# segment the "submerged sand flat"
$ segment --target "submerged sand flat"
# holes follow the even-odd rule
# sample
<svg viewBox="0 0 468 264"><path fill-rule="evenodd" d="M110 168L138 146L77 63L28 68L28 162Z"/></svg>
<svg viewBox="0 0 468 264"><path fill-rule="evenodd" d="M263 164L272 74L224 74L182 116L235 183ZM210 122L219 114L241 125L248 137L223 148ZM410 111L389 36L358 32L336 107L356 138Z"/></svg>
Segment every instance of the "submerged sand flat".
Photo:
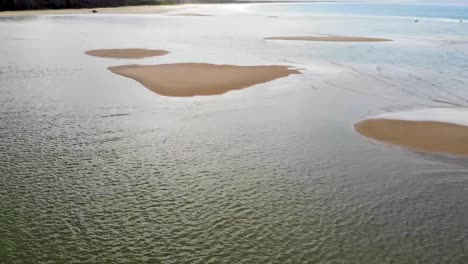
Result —
<svg viewBox="0 0 468 264"><path fill-rule="evenodd" d="M377 38L357 37L333 36L290 36L288 37L269 37L264 39L269 40L285 40L306 41L315 41L336 42L378 42L393 41L393 40L381 38Z"/></svg>
<svg viewBox="0 0 468 264"><path fill-rule="evenodd" d="M136 59L148 57L161 56L168 54L169 52L165 50L138 49L100 49L87 51L86 50L85 54L92 56L104 58L131 59Z"/></svg>
<svg viewBox="0 0 468 264"><path fill-rule="evenodd" d="M127 65L111 67L107 68L112 72L135 80L155 93L166 96L187 97L201 95L216 95L225 93L232 90L236 90L246 88L254 85L271 81L280 78L286 77L292 74L301 74L298 70L292 69L288 66L273 65L269 66L249 66L219 65L203 63L179 63L175 64L168 64L144 66L140 65Z"/></svg>
<svg viewBox="0 0 468 264"><path fill-rule="evenodd" d="M49 15L72 14L91 14L93 9L98 11L98 13L92 15L107 14L159 14L180 9L183 8L183 5L162 6L154 5L144 5L142 6L130 6L116 7L81 9L61 9L37 10L15 11L6 11L0 12L0 17L9 16L20 16L43 15Z"/></svg>
<svg viewBox="0 0 468 264"><path fill-rule="evenodd" d="M416 121L387 119L368 119L355 124L356 131L365 136L376 140L391 144L400 146L417 151L433 153L443 153L464 156L468 156L468 126L456 124L431 121Z"/></svg>

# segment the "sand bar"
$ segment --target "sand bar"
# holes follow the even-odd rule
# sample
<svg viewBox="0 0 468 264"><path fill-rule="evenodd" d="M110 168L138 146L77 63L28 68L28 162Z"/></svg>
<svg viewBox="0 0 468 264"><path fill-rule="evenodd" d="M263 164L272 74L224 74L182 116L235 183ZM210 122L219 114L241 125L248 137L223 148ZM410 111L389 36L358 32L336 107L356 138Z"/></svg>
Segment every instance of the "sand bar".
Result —
<svg viewBox="0 0 468 264"><path fill-rule="evenodd" d="M178 10L184 7L184 5L172 5L168 6L158 5L143 5L141 6L130 6L116 7L81 9L56 9L36 10L14 11L4 11L0 12L0 17L23 16L46 15L76 14L92 14L92 10L97 10L98 13L92 15L107 14L159 14L168 12Z"/></svg>
<svg viewBox="0 0 468 264"><path fill-rule="evenodd" d="M468 157L468 126L456 124L431 121L418 121L387 119L369 119L357 123L354 127L358 133L370 138L387 143L404 147L416 151L432 153L449 154Z"/></svg>
<svg viewBox="0 0 468 264"><path fill-rule="evenodd" d="M393 40L381 38L377 38L357 37L333 36L289 36L287 37L269 37L264 39L269 40L284 40L305 41L314 41L335 42L378 42L393 41Z"/></svg>
<svg viewBox="0 0 468 264"><path fill-rule="evenodd" d="M85 54L92 56L104 58L129 59L138 59L147 57L162 56L168 54L169 52L165 50L138 49L100 49L87 51L86 50Z"/></svg>
<svg viewBox="0 0 468 264"><path fill-rule="evenodd" d="M144 66L140 65L127 65L111 67L107 68L113 73L133 79L137 81L150 90L158 94L166 96L185 97L204 95L216 95L225 93L232 90L236 90L246 88L254 85L271 81L280 78L286 77L292 74L301 74L298 70L292 69L288 66L273 65L267 66L249 66L219 65L203 63L179 63L175 64L168 64Z"/></svg>

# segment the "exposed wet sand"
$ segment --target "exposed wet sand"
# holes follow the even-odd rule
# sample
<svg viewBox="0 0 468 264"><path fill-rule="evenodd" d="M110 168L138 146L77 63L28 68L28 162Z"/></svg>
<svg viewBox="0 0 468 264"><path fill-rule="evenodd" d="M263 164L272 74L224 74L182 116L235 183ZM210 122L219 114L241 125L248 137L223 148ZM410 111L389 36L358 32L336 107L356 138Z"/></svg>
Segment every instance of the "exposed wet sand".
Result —
<svg viewBox="0 0 468 264"><path fill-rule="evenodd" d="M92 14L93 9L99 12L93 15L106 14L158 14L165 13L171 11L178 10L184 7L183 5L172 5L168 6L154 5L144 5L142 6L135 6L113 7L102 8L66 9L56 9L36 10L14 11L4 11L0 12L0 17L21 16L46 15L74 14Z"/></svg>
<svg viewBox="0 0 468 264"><path fill-rule="evenodd" d="M334 36L291 36L287 37L269 37L264 39L269 40L284 40L305 41L315 41L336 42L378 42L393 41L393 40L382 38L376 38L358 37L354 37Z"/></svg>
<svg viewBox="0 0 468 264"><path fill-rule="evenodd" d="M387 143L404 147L416 151L432 153L449 154L468 157L468 126L464 126L455 124L429 121L413 121L385 119L370 119L359 122L354 126L357 132L367 137Z"/></svg>
<svg viewBox="0 0 468 264"><path fill-rule="evenodd" d="M129 59L137 59L149 57L162 56L168 54L169 52L165 50L138 49L100 49L87 51L86 50L85 54L92 56L104 58Z"/></svg>
<svg viewBox="0 0 468 264"><path fill-rule="evenodd" d="M269 66L249 66L219 65L203 63L179 63L175 64L168 64L144 66L140 65L127 65L111 67L107 68L113 73L133 79L139 82L150 90L160 95L178 97L186 97L202 95L216 95L225 93L232 90L236 90L246 88L254 85L271 81L280 78L286 77L292 74L301 74L298 70L292 69L288 66L273 65Z"/></svg>

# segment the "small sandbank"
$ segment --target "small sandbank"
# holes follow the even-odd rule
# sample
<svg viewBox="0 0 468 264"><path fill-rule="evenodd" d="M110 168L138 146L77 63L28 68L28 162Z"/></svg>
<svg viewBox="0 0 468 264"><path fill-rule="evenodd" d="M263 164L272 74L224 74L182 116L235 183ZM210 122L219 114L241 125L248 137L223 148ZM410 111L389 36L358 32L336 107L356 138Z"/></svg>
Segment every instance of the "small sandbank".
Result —
<svg viewBox="0 0 468 264"><path fill-rule="evenodd" d="M169 51L163 50L140 49L98 49L96 50L90 50L85 52L85 54L92 56L104 58L128 59L139 59L149 57L161 56L165 55L169 53Z"/></svg>
<svg viewBox="0 0 468 264"><path fill-rule="evenodd" d="M413 150L423 152L455 155L468 157L468 126L450 123L431 121L398 120L394 119L369 119L356 123L354 127L356 131L366 137L387 143L407 148Z"/></svg>
<svg viewBox="0 0 468 264"><path fill-rule="evenodd" d="M283 40L304 41L313 41L334 42L379 42L394 41L390 39L381 38L377 38L357 37L333 36L290 36L288 37L269 37L264 39L269 40Z"/></svg>
<svg viewBox="0 0 468 264"><path fill-rule="evenodd" d="M247 66L221 65L202 63L178 63L174 64L168 64L144 66L142 65L127 65L111 67L107 68L113 73L133 79L137 81L150 90L160 95L178 97L186 97L206 95L217 95L225 93L232 90L237 90L249 87L254 85L271 81L280 78L286 77L292 74L301 74L298 70L292 69L288 66L275 65L265 66Z"/></svg>
<svg viewBox="0 0 468 264"><path fill-rule="evenodd" d="M36 10L14 11L4 11L0 12L0 17L24 16L45 15L52 15L75 14L91 14L93 10L97 10L99 12L94 15L103 14L159 14L168 12L178 10L184 7L184 5L172 5L168 6L156 5L143 5L141 6L131 6L115 7L99 8L67 9L56 9Z"/></svg>

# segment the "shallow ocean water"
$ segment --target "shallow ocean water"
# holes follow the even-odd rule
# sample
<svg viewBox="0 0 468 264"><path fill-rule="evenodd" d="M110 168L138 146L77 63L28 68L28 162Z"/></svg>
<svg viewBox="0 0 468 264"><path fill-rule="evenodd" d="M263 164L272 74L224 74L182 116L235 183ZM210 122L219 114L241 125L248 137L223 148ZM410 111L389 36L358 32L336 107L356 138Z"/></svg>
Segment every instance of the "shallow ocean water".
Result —
<svg viewBox="0 0 468 264"><path fill-rule="evenodd" d="M413 23L412 18L320 15L258 10L255 4L193 7L195 12L217 15L213 17L187 17L160 15L72 15L0 18L0 263L468 263L468 160L453 157L417 153L370 141L358 135L351 126L360 119L382 113L437 107L468 107L468 24L436 19ZM153 93L132 80L110 73L106 67L127 64L156 64L178 62L201 62L238 65L283 64L303 69L303 73L219 96L184 98L163 97ZM172 52L167 56L135 60L102 59L83 55L90 48L163 48ZM318 34L382 37L396 40L388 43L342 43L279 41L265 41L264 37Z"/></svg>
<svg viewBox="0 0 468 264"><path fill-rule="evenodd" d="M323 2L314 3L284 3L257 6L256 10L268 12L311 14L331 14L338 15L369 16L378 17L385 16L411 18L417 18L448 19L459 20L468 19L468 5L459 4L455 4L417 3L407 3L403 2L400 4L380 2L373 3L356 1L351 3L329 2Z"/></svg>

